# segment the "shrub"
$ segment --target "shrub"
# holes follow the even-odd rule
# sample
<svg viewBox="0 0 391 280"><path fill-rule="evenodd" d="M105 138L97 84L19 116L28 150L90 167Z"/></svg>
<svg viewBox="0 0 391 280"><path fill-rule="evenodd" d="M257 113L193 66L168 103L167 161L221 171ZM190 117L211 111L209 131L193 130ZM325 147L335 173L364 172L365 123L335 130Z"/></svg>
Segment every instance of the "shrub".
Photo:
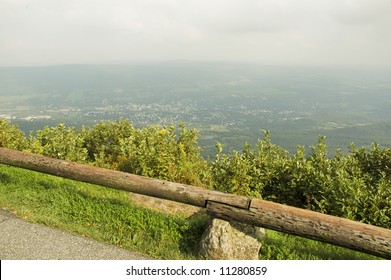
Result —
<svg viewBox="0 0 391 280"><path fill-rule="evenodd" d="M44 129L37 131L35 137L31 132L29 139L29 146L28 151L50 157L60 159L73 161L78 162L85 162L87 158L87 150L83 146L84 141L80 134L76 131L74 127L66 128L65 124L59 124L55 127L50 127L46 126Z"/></svg>
<svg viewBox="0 0 391 280"><path fill-rule="evenodd" d="M174 126L166 127L161 127L153 126L138 130L132 136L120 140L120 156L118 162L118 169L124 171L150 177L199 186L207 186L209 179L206 161L200 156L200 149L197 145L197 141L198 133L194 130L188 130L182 123L178 136Z"/></svg>
<svg viewBox="0 0 391 280"><path fill-rule="evenodd" d="M22 150L26 148L26 144L27 144L24 133L15 125L14 124L10 124L7 120L0 120L0 147L10 148L11 149Z"/></svg>
<svg viewBox="0 0 391 280"><path fill-rule="evenodd" d="M116 164L121 153L121 142L124 139L134 137L136 130L126 119L121 119L115 122L109 121L104 122L102 121L92 127L83 127L81 134L84 142L83 147L87 150L88 162L96 164L100 166L109 168Z"/></svg>
<svg viewBox="0 0 391 280"><path fill-rule="evenodd" d="M365 148L356 148L352 143L350 153L345 155L338 149L332 158L328 153L325 137L320 136L317 144L311 147L308 156L303 146L299 146L292 156L283 148L272 143L269 132L264 131L264 138L259 140L255 150L248 144L244 144L242 152L235 151L224 155L221 143L216 144L216 158L208 161L200 156L201 148L197 145L198 131L186 128L182 123L178 129L173 126L151 126L136 130L127 120L121 119L115 122L101 122L92 127L83 127L79 133L74 127L67 128L62 123L54 127L48 127L31 134L28 141L16 126L0 120L0 146L16 149L23 149L46 156L91 164L150 177L176 182L211 188L224 192L255 197L351 219L384 227L391 229L391 148L382 149L378 144L373 144L369 150Z"/></svg>

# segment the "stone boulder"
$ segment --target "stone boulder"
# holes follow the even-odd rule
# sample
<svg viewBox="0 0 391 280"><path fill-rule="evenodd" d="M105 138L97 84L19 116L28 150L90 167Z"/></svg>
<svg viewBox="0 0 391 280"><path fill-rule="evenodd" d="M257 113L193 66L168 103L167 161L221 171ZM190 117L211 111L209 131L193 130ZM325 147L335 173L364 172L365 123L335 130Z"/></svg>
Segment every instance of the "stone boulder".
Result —
<svg viewBox="0 0 391 280"><path fill-rule="evenodd" d="M237 222L230 222L218 219L210 219L209 223L201 239L199 254L202 258L213 260L252 260L259 259L259 252L261 248L261 242L265 234L265 229Z"/></svg>

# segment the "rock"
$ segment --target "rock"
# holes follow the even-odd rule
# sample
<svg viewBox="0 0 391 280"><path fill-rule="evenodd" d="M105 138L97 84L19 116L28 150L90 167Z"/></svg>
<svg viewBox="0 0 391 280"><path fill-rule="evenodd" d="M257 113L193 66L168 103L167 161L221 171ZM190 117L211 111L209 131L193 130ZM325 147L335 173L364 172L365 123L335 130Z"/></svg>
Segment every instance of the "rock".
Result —
<svg viewBox="0 0 391 280"><path fill-rule="evenodd" d="M230 222L218 219L211 219L201 239L199 255L203 258L214 260L244 260L259 259L259 252L261 248L261 241L265 234L265 229L236 222Z"/></svg>
<svg viewBox="0 0 391 280"><path fill-rule="evenodd" d="M210 218L201 240L199 254L201 258L218 260L219 259L225 260L242 259L258 259L259 251L261 247L261 241L265 234L265 229L236 222L228 222L223 220ZM133 193L129 193L130 200L137 205L155 210L162 213L180 215L189 218L206 213L205 209L185 204L163 199Z"/></svg>

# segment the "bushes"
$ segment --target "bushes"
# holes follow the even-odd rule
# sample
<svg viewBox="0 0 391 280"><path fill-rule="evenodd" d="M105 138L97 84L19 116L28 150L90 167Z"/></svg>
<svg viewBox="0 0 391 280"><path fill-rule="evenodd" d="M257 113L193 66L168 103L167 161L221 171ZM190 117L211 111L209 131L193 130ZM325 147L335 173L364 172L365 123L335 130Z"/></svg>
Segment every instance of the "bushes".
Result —
<svg viewBox="0 0 391 280"><path fill-rule="evenodd" d="M117 162L121 152L121 141L134 135L136 130L127 120L121 119L115 122L104 122L102 121L92 127L83 127L81 134L84 141L84 148L86 148L88 157L88 162L98 164L96 165L111 167Z"/></svg>
<svg viewBox="0 0 391 280"><path fill-rule="evenodd" d="M349 153L345 155L338 151L331 158L328 153L324 137L319 137L317 145L311 147L308 156L304 147L299 146L294 154L290 155L286 150L272 143L268 132L264 132L264 138L259 141L254 150L246 143L241 152L235 151L225 155L221 144L216 143L216 157L211 160L206 160L200 156L200 148L197 143L198 131L186 128L182 123L177 130L175 126L165 127L152 126L136 130L127 120L122 119L116 122L102 122L92 127L83 127L80 131L60 125L51 128L47 127L26 139L18 128L5 121L0 121L0 146L18 149L22 149L52 157L81 162L151 177L215 189L220 191L260 198L373 224L391 229L391 148L381 149L378 144L373 144L370 149L356 148L353 144Z"/></svg>
<svg viewBox="0 0 391 280"><path fill-rule="evenodd" d="M66 127L63 123L53 127L48 127L30 134L29 139L25 138L23 134L16 126L4 121L0 121L0 146L27 151L55 158L89 164L171 181L205 187L210 186L210 176L207 161L200 156L201 148L197 145L198 131L186 128L183 124L179 125L179 132L174 126L166 127L151 126L141 129L135 129L127 120L121 119L115 122L101 122L91 127L83 127L79 132L73 127Z"/></svg>
<svg viewBox="0 0 391 280"><path fill-rule="evenodd" d="M12 149L21 150L25 148L26 146L26 140L23 132L15 125L9 123L8 121L4 120L0 120L0 147L4 147Z"/></svg>
<svg viewBox="0 0 391 280"><path fill-rule="evenodd" d="M218 190L233 193L255 197L265 197L270 196L274 189L282 188L277 185L283 184L283 176L287 171L288 167L286 163L288 152L277 146L271 143L269 134L265 132L265 139L259 141L256 151L251 150L250 144L245 144L242 154L236 151L229 155L222 153L222 146L218 142L216 145L217 153L215 161L210 163L213 177L213 187Z"/></svg>
<svg viewBox="0 0 391 280"><path fill-rule="evenodd" d="M131 137L121 139L120 143L121 151L117 163L119 170L150 177L199 186L208 186L208 180L207 163L200 155L200 149L197 145L197 141L198 133L193 130L186 129L184 125L180 125L180 130L178 134L174 126L166 127L160 127L152 126L135 131Z"/></svg>
<svg viewBox="0 0 391 280"><path fill-rule="evenodd" d="M84 145L87 150L90 163L100 166L140 175L200 186L206 186L202 179L207 177L202 175L206 167L206 162L200 155L200 149L196 142L198 134L196 131L187 129L181 124L179 134L174 126L166 127L151 126L141 129L136 129L126 120L122 119L116 122L102 122L90 128L83 128Z"/></svg>
<svg viewBox="0 0 391 280"><path fill-rule="evenodd" d="M64 124L60 124L55 127L46 127L42 130L37 131L35 136L31 133L28 142L29 144L27 150L30 152L35 153L54 158L73 161L78 162L86 162L87 158L87 151L84 145L84 140L80 134L76 132L75 128L66 128Z"/></svg>
<svg viewBox="0 0 391 280"><path fill-rule="evenodd" d="M352 145L351 153L344 155L338 150L333 157L329 157L324 137L319 137L318 144L312 147L309 156L305 156L305 150L303 146L298 147L296 153L290 156L287 151L271 143L269 134L265 133L265 138L259 141L256 152L250 149L249 145L245 145L242 154L235 151L229 155L224 155L218 143L216 160L211 165L214 187L218 190L254 196L260 196L268 200L308 209L367 223L373 224L387 228L391 228L391 176L390 169L391 157L390 148L382 149L374 143L369 151L364 148L357 149Z"/></svg>

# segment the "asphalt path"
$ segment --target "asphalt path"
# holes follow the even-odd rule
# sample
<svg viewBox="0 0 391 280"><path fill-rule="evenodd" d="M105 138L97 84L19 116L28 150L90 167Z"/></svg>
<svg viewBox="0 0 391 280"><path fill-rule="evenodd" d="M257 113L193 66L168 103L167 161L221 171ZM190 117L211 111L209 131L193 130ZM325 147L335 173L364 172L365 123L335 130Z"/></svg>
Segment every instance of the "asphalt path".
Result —
<svg viewBox="0 0 391 280"><path fill-rule="evenodd" d="M133 253L113 245L103 243L71 233L37 224L30 223L22 220L13 214L0 208L0 260L137 260L150 259L140 254Z"/></svg>

